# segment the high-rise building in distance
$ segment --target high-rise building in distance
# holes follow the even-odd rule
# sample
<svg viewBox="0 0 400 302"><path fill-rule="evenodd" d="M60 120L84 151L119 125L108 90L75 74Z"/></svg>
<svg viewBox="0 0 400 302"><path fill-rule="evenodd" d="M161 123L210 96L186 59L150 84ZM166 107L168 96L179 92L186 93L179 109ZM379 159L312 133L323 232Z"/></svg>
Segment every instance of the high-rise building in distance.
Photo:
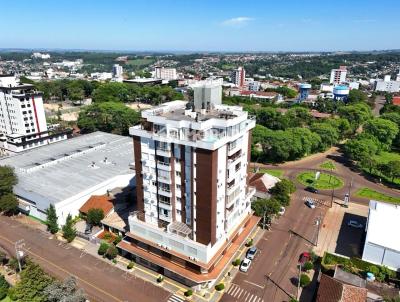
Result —
<svg viewBox="0 0 400 302"><path fill-rule="evenodd" d="M346 82L347 70L346 66L340 66L339 69L333 69L331 70L330 81L331 84L340 84Z"/></svg>
<svg viewBox="0 0 400 302"><path fill-rule="evenodd" d="M21 84L14 75L0 75L0 149L6 152L19 152L54 142L62 140L67 138L65 133L49 133L47 126L42 97L42 93L35 90L33 85L29 84Z"/></svg>
<svg viewBox="0 0 400 302"><path fill-rule="evenodd" d="M245 70L243 67L239 67L233 71L231 77L231 82L237 86L240 87L244 87L245 83Z"/></svg>
<svg viewBox="0 0 400 302"><path fill-rule="evenodd" d="M112 77L115 78L122 78L123 74L123 68L122 66L118 64L114 64L112 68Z"/></svg>
<svg viewBox="0 0 400 302"><path fill-rule="evenodd" d="M175 80L178 78L177 73L175 68L166 68L158 66L156 66L154 70L154 77L157 79L168 80Z"/></svg>

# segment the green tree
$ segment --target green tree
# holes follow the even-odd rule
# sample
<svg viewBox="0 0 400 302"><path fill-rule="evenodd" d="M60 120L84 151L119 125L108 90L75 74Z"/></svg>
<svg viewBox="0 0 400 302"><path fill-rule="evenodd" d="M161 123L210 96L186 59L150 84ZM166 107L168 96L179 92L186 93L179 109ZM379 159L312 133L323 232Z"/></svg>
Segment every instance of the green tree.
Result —
<svg viewBox="0 0 400 302"><path fill-rule="evenodd" d="M368 95L365 93L357 89L353 89L349 91L348 102L351 103L357 103L366 101L368 99Z"/></svg>
<svg viewBox="0 0 400 302"><path fill-rule="evenodd" d="M72 276L66 279L62 282L56 281L45 288L44 293L47 302L85 302L86 298L83 290L78 288L77 285L76 278Z"/></svg>
<svg viewBox="0 0 400 302"><path fill-rule="evenodd" d="M319 135L321 139L321 150L324 150L332 146L338 142L339 138L339 133L337 129L330 124L326 123L316 123L311 126L311 130Z"/></svg>
<svg viewBox="0 0 400 302"><path fill-rule="evenodd" d="M12 167L6 166L0 166L0 194L11 193L13 188L17 183L17 178Z"/></svg>
<svg viewBox="0 0 400 302"><path fill-rule="evenodd" d="M290 195L296 191L296 189L295 184L291 181L287 179L283 179L277 183L270 189L270 193L275 196L278 195Z"/></svg>
<svg viewBox="0 0 400 302"><path fill-rule="evenodd" d="M77 232L75 227L74 226L72 216L69 214L68 214L65 225L62 228L63 233L63 237L69 242L71 242L75 239L76 235Z"/></svg>
<svg viewBox="0 0 400 302"><path fill-rule="evenodd" d="M382 147L386 146L388 149L392 144L393 139L396 137L399 132L398 126L393 122L389 120L381 118L376 118L369 121L365 124L364 129L365 133L370 134L376 137L382 145Z"/></svg>
<svg viewBox="0 0 400 302"><path fill-rule="evenodd" d="M55 208L53 204L50 204L49 208L46 210L47 218L46 223L48 231L49 231L53 234L57 233L59 229L58 223L58 219Z"/></svg>
<svg viewBox="0 0 400 302"><path fill-rule="evenodd" d="M20 281L16 285L14 289L14 295L18 302L46 302L47 300L46 296L44 292L49 285L53 283L53 279L42 270L40 266L30 261L29 260L26 266L20 274Z"/></svg>
<svg viewBox="0 0 400 302"><path fill-rule="evenodd" d="M356 103L356 104L340 107L338 110L339 116L346 119L350 122L351 125L353 130L357 129L358 127L368 120L372 118L372 112L370 108L367 104L361 103Z"/></svg>
<svg viewBox="0 0 400 302"><path fill-rule="evenodd" d="M109 244L105 243L107 242L102 242L99 247L98 252L98 254L102 256L105 255L109 247Z"/></svg>
<svg viewBox="0 0 400 302"><path fill-rule="evenodd" d="M379 148L377 144L376 140L375 140L371 138L355 138L357 139L352 139L347 141L344 148L346 153L349 157L351 159L357 161L361 161L366 158L372 158L378 152Z"/></svg>
<svg viewBox="0 0 400 302"><path fill-rule="evenodd" d="M118 250L114 245L110 245L107 250L105 255L108 259L113 260L111 259L115 259L118 254Z"/></svg>
<svg viewBox="0 0 400 302"><path fill-rule="evenodd" d="M5 298L8 292L9 287L10 287L7 281L6 281L4 276L0 274L0 301L4 298Z"/></svg>
<svg viewBox="0 0 400 302"><path fill-rule="evenodd" d="M101 221L104 217L104 211L101 209L96 208L92 208L91 210L90 208L87 214L87 222L92 225L100 225Z"/></svg>
<svg viewBox="0 0 400 302"><path fill-rule="evenodd" d="M381 170L383 173L384 174L390 178L393 183L395 178L400 178L400 161L398 160L394 160L396 161L389 161L388 163L384 164L381 166Z"/></svg>
<svg viewBox="0 0 400 302"><path fill-rule="evenodd" d="M7 214L15 214L18 210L18 201L16 197L13 193L5 193L0 196L0 212L3 212Z"/></svg>
<svg viewBox="0 0 400 302"><path fill-rule="evenodd" d="M264 226L270 220L272 215L276 215L279 212L281 205L279 201L273 198L269 199L259 199L255 201L251 204L251 206L255 214L256 215L263 218L262 220Z"/></svg>
<svg viewBox="0 0 400 302"><path fill-rule="evenodd" d="M129 135L129 127L130 127L138 123L140 119L140 113L120 103L110 102L105 102L101 103L96 103L86 107L80 112L77 123L82 132L85 133L96 131L101 131L123 135Z"/></svg>
<svg viewBox="0 0 400 302"><path fill-rule="evenodd" d="M301 274L300 277L300 281L299 279L300 285L301 287L305 287L309 285L311 282L311 281L308 275L304 274Z"/></svg>

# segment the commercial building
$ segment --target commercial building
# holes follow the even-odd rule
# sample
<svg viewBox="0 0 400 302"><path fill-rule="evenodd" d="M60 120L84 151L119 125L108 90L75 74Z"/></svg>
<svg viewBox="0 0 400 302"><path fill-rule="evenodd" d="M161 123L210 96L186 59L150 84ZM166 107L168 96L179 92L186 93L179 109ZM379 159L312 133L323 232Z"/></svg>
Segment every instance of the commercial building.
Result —
<svg viewBox="0 0 400 302"><path fill-rule="evenodd" d="M68 214L75 216L79 214L79 210L86 201L93 195L102 195L115 188L120 187L133 186L135 173L131 168L133 153L133 146L131 138L100 132L96 132L84 135L12 156L0 160L0 165L14 167L18 182L13 191L18 196L20 209L25 213L43 220L47 219L45 210L53 203L57 212L59 224L63 225Z"/></svg>
<svg viewBox="0 0 400 302"><path fill-rule="evenodd" d="M380 92L382 92L395 93L400 91L400 81L392 81L390 75L386 75L383 80L381 79L379 79L375 80L374 85L374 90Z"/></svg>
<svg viewBox="0 0 400 302"><path fill-rule="evenodd" d="M66 134L61 132L49 132L47 126L43 104L42 93L35 90L33 85L27 84L20 84L14 75L0 75L0 152L15 153L23 151L66 139Z"/></svg>
<svg viewBox="0 0 400 302"><path fill-rule="evenodd" d="M248 186L247 171L250 155L251 129L255 127L255 121L241 107L221 105L220 98L207 98L214 93L195 93L195 102L173 101L154 108L142 111L142 124L129 129L134 141L135 167L137 178L137 211L128 217L130 230L118 246L126 256L161 273L187 285L199 288L212 286L232 259L235 253L256 226L259 219L253 216L250 205L255 189ZM210 87L211 91L216 88Z"/></svg>
<svg viewBox="0 0 400 302"><path fill-rule="evenodd" d="M339 69L333 69L331 70L330 81L331 84L340 84L346 82L347 71L346 66L340 66Z"/></svg>
<svg viewBox="0 0 400 302"><path fill-rule="evenodd" d="M239 67L233 71L231 75L231 82L237 86L238 87L244 87L245 85L245 70L243 67Z"/></svg>
<svg viewBox="0 0 400 302"><path fill-rule="evenodd" d="M168 81L172 80L176 80L178 78L177 73L175 68L166 68L158 66L156 66L154 70L154 77L157 79L168 80Z"/></svg>
<svg viewBox="0 0 400 302"><path fill-rule="evenodd" d="M383 265L395 270L400 269L400 236L398 236L398 231L400 227L400 206L398 205L392 204L371 200L369 206L369 211L366 230L366 236L362 258L362 259L376 264Z"/></svg>

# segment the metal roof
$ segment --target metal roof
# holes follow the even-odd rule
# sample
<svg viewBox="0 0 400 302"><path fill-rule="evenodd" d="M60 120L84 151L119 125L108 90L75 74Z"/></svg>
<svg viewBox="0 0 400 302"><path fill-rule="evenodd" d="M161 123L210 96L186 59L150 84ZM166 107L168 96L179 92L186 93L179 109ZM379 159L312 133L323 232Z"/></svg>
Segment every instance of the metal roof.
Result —
<svg viewBox="0 0 400 302"><path fill-rule="evenodd" d="M8 165L14 167L19 182L14 188L15 193L22 198L36 202L38 209L45 210L50 204L62 201L113 178L120 175L135 174L129 167L134 160L133 153L133 143L131 138L102 132L96 132L37 148L9 157L0 160L0 165Z"/></svg>

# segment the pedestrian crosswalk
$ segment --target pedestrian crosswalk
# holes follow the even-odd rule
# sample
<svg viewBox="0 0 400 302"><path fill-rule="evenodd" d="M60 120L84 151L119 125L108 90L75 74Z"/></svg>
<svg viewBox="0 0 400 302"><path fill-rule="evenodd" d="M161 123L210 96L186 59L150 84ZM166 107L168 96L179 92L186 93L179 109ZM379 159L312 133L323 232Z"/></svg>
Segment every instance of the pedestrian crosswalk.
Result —
<svg viewBox="0 0 400 302"><path fill-rule="evenodd" d="M169 297L168 302L185 302L185 299L184 299L179 296L175 294L173 294L173 295Z"/></svg>
<svg viewBox="0 0 400 302"><path fill-rule="evenodd" d="M330 201L325 200L312 197L307 196L303 196L302 199L303 201L307 201L308 200L312 201L317 205L323 205L327 206L329 202Z"/></svg>
<svg viewBox="0 0 400 302"><path fill-rule="evenodd" d="M256 295L240 287L236 284L232 284L226 293L234 298L238 301L251 302L264 302L264 300Z"/></svg>

